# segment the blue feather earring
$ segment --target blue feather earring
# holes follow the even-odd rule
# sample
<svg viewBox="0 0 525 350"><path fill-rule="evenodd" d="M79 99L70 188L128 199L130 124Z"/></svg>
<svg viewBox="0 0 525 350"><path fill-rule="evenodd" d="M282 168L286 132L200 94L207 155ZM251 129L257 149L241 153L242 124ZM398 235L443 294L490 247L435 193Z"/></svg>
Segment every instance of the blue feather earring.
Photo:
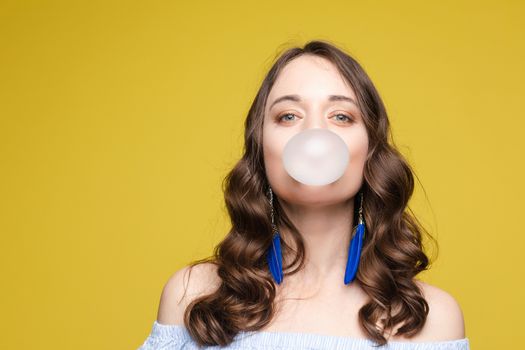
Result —
<svg viewBox="0 0 525 350"><path fill-rule="evenodd" d="M363 191L360 194L360 205L357 229L351 241L348 253L348 258L345 272L344 281L345 285L348 284L354 280L356 276L359 264L362 247L365 231L365 224L363 214ZM273 199L273 193L270 187L269 189L272 227L273 231L272 241L272 245L267 252L266 257L269 268L272 275L277 284L281 283L283 279L282 262L282 257L280 235L274 222Z"/></svg>
<svg viewBox="0 0 525 350"><path fill-rule="evenodd" d="M282 262L282 255L281 248L280 235L274 222L273 199L273 193L271 187L269 189L271 213L271 217L273 233L272 240L272 245L268 251L266 257L269 268L272 275L277 284L281 283L283 279Z"/></svg>
<svg viewBox="0 0 525 350"><path fill-rule="evenodd" d="M348 252L348 258L346 267L345 272L344 281L345 285L348 284L354 280L356 276L359 264L364 236L365 232L365 225L363 215L362 213L363 209L363 192L360 192L360 203L358 223L357 228L355 234L351 240L350 246Z"/></svg>

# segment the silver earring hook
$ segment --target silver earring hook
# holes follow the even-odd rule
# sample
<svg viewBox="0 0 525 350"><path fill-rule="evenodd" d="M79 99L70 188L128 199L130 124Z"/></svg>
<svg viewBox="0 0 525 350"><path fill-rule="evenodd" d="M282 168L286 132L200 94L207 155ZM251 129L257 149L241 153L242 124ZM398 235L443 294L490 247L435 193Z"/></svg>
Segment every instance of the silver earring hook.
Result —
<svg viewBox="0 0 525 350"><path fill-rule="evenodd" d="M360 195L360 200L359 217L359 224L363 224L364 222L362 213L363 211L363 193L361 190Z"/></svg>
<svg viewBox="0 0 525 350"><path fill-rule="evenodd" d="M270 186L269 189L270 199L269 199L271 210L271 219L272 227L275 233L277 231L276 224L275 226L274 220L274 216L273 199L273 192Z"/></svg>

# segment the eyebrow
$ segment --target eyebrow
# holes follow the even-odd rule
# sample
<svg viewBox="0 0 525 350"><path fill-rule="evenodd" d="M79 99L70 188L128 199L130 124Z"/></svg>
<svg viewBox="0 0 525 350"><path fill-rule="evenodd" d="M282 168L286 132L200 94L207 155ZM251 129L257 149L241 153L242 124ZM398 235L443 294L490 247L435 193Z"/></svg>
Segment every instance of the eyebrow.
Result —
<svg viewBox="0 0 525 350"><path fill-rule="evenodd" d="M300 96L298 95L285 95L280 97L275 100L274 101L269 108L270 109L276 104L283 101L287 100L296 102L300 102L301 100ZM357 106L357 104L354 99L350 97L342 95L329 95L328 98L329 101L346 101L351 103Z"/></svg>

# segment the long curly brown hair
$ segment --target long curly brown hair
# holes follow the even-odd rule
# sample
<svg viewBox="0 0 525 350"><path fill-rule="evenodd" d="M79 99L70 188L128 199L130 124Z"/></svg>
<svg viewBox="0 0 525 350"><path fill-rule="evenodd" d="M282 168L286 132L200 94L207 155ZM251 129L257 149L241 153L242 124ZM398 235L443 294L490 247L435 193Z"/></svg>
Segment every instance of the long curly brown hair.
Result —
<svg viewBox="0 0 525 350"><path fill-rule="evenodd" d="M223 180L225 202L232 225L227 235L215 248L212 256L191 262L190 267L206 262L214 264L220 281L218 288L212 293L195 298L187 307L184 314L184 324L198 345L226 345L232 342L239 331L257 331L268 325L275 314L276 287L266 262L266 252L271 247L272 231L270 214L271 208L266 194L269 186L265 171L262 147L262 136L265 105L270 91L283 67L293 59L304 54L318 55L334 63L355 92L369 138L369 148L364 170L364 180L361 190L364 196L363 210L367 232L364 240L358 272L355 280L369 297L358 313L360 324L367 335L379 345L388 343L384 333L400 323L396 335L413 336L423 328L430 308L414 279L417 274L429 268L431 262L423 250L423 232L435 243L435 239L426 231L407 205L415 187L413 170L394 144L385 107L373 83L357 61L341 49L326 41L314 40L302 46L288 49L278 56L264 79L245 120L244 154ZM292 233L297 251L283 241L282 252L294 257L288 265L283 266L284 276L294 274L302 268L305 260L305 249L301 234L281 208L278 197L274 197L275 224L287 227ZM358 211L354 210L354 223Z"/></svg>

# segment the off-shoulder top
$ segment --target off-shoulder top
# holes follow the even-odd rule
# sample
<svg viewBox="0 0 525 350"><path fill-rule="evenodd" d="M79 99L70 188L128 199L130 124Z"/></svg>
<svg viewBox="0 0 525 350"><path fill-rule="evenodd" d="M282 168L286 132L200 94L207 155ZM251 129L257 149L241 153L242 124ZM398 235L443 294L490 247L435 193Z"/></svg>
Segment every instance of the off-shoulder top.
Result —
<svg viewBox="0 0 525 350"><path fill-rule="evenodd" d="M389 341L384 347L377 347L377 343L369 339L307 333L278 332L268 331L242 331L237 334L231 344L220 348L220 345L200 347L194 342L186 328L182 325L170 325L160 324L155 320L150 334L138 350L177 350L182 349L186 350L209 349L242 349L259 350L282 349L337 350L358 350L365 349L390 350L469 350L469 338L455 340L420 342L398 341Z"/></svg>

